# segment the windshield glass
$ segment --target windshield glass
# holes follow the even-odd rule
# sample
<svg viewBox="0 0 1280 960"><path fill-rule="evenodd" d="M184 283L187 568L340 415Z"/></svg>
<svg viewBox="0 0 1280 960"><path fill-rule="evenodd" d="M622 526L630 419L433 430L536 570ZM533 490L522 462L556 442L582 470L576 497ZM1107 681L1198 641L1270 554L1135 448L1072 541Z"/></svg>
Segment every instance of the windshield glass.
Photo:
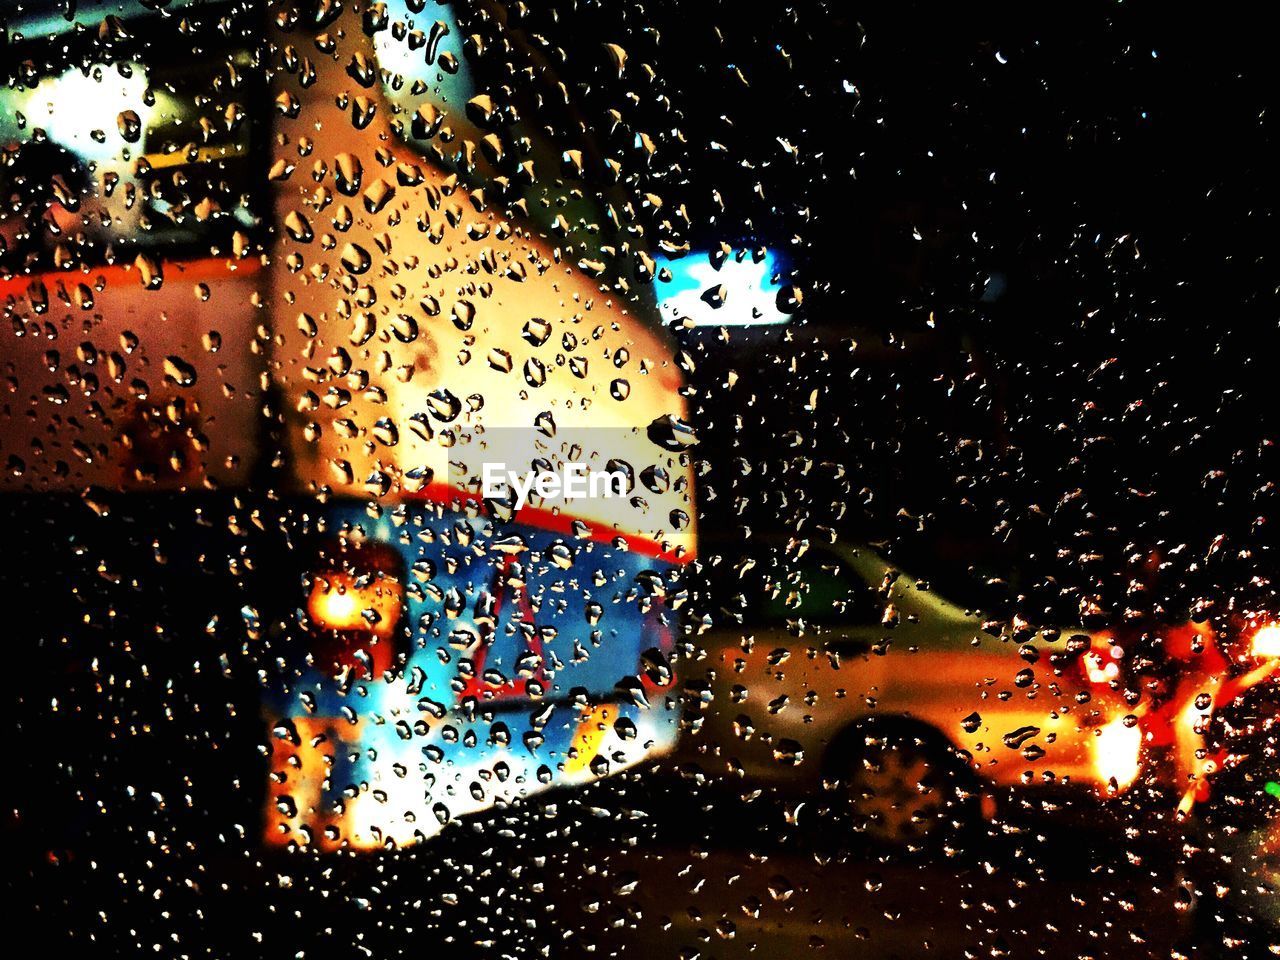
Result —
<svg viewBox="0 0 1280 960"><path fill-rule="evenodd" d="M1246 960L1280 953L1280 432L1269 368L1280 344L1274 41L1262 18L1219 5L1187 15L1131 2L1071 6L719 0L0 0L0 591L8 602L4 893L24 937L55 958L653 960Z"/></svg>

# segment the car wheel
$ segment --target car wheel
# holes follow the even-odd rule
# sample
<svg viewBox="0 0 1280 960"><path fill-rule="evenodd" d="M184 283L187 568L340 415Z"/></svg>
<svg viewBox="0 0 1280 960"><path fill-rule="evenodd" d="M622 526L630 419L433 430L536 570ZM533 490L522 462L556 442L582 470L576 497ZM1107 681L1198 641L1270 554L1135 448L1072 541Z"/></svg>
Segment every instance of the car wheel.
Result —
<svg viewBox="0 0 1280 960"><path fill-rule="evenodd" d="M966 778L957 758L939 736L930 732L898 729L882 730L866 728L849 738L855 746L845 751L844 787L855 829L870 840L888 847L911 849L936 848L944 838L971 819L973 796L965 787Z"/></svg>

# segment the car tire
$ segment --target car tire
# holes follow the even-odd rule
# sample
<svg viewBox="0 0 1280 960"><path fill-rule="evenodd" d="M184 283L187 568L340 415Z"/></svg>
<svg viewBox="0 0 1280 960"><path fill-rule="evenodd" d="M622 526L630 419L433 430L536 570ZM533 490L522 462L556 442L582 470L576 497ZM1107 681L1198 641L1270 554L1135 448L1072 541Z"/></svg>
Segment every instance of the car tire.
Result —
<svg viewBox="0 0 1280 960"><path fill-rule="evenodd" d="M875 845L908 852L936 851L956 839L976 820L978 805L971 775L946 738L928 726L911 723L868 723L850 729L842 738L834 767L854 831Z"/></svg>

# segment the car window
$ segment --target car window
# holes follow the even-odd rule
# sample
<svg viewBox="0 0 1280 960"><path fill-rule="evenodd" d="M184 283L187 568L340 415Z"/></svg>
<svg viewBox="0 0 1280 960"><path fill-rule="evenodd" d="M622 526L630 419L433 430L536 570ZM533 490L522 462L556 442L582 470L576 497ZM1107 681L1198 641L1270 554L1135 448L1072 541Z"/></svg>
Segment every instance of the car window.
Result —
<svg viewBox="0 0 1280 960"><path fill-rule="evenodd" d="M879 621L879 609L872 588L860 579L838 555L813 550L790 570L767 577L759 595L751 605L749 616L764 623L778 623L791 619L802 619L810 622L849 625L873 624Z"/></svg>
<svg viewBox="0 0 1280 960"><path fill-rule="evenodd" d="M810 548L797 560L780 546L760 545L744 551L731 544L713 541L703 547L706 551L703 567L704 587L726 613L726 625L739 622L744 630L763 626L780 628L797 623L850 627L879 624L884 612L884 601L875 592L880 585L867 584L842 555L820 548Z"/></svg>

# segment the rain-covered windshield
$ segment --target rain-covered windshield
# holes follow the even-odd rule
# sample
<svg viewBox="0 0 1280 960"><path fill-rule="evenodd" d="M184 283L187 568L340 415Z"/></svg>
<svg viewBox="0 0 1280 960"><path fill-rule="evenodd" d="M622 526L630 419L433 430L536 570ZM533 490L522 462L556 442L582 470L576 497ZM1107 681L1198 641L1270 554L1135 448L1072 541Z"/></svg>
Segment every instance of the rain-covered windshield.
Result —
<svg viewBox="0 0 1280 960"><path fill-rule="evenodd" d="M1071 7L649 0L0 0L0 574L11 675L0 687L10 725L4 887L22 942L74 957L511 958L1240 958L1280 954L1280 608L1275 561L1277 432L1268 370L1276 345L1274 51L1259 18L1216 7L1190 16L1128 3Z"/></svg>

